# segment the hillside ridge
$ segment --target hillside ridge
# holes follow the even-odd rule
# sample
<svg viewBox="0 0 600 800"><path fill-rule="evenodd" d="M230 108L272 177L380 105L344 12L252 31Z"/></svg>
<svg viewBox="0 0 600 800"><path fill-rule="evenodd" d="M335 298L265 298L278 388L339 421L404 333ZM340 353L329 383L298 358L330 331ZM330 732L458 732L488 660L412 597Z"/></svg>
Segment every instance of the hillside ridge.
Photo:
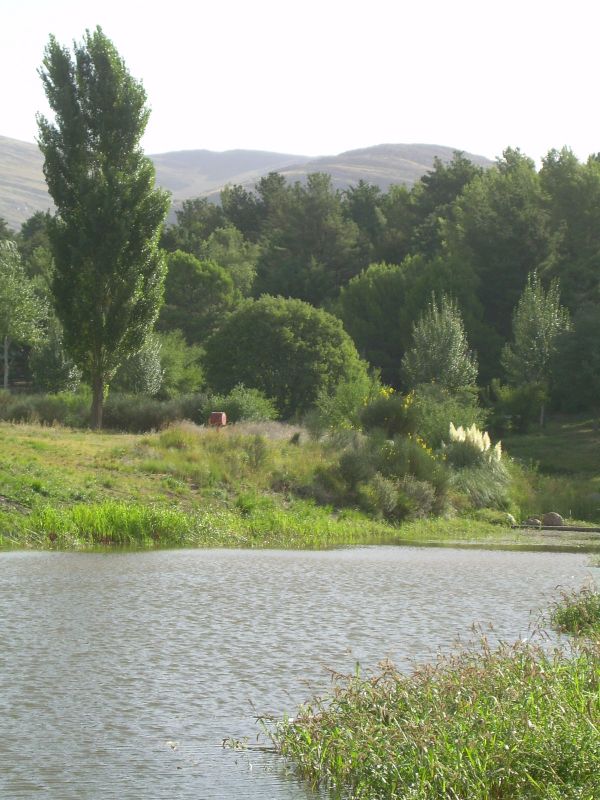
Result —
<svg viewBox="0 0 600 800"><path fill-rule="evenodd" d="M156 167L157 184L172 193L174 209L187 199L202 196L216 197L226 184L241 184L250 188L264 175L272 171L279 171L290 181L304 181L309 173L318 171L330 174L335 187L345 189L361 180L376 184L383 190L396 183L411 186L432 167L436 157L447 163L458 148L432 144L401 144L385 143L336 154L316 157L259 150L241 149L214 151L203 149L171 151L149 155ZM0 214L15 231L35 212L51 209L52 202L47 192L42 168L43 160L37 145L0 135ZM482 166L490 166L493 162L484 156L466 153L471 160Z"/></svg>

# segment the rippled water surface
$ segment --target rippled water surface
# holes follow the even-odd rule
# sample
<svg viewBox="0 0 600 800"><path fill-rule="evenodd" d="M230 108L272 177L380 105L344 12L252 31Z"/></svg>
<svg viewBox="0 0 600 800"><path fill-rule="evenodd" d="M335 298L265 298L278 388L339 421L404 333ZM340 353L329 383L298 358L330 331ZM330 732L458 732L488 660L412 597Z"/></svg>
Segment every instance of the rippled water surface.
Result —
<svg viewBox="0 0 600 800"><path fill-rule="evenodd" d="M527 634L531 611L541 608L558 586L578 586L590 571L586 555L395 547L372 547L323 552L198 550L116 554L0 553L0 796L4 798L163 800L261 798L294 800L315 796L288 774L279 759L259 752L237 753L220 748L223 737L257 736L254 712L292 713L311 690L328 686L327 667L350 672L357 660L370 667L386 656L408 669L412 661L430 659L438 648L448 649L458 635L468 638L472 622L493 623L496 637L510 639Z"/></svg>

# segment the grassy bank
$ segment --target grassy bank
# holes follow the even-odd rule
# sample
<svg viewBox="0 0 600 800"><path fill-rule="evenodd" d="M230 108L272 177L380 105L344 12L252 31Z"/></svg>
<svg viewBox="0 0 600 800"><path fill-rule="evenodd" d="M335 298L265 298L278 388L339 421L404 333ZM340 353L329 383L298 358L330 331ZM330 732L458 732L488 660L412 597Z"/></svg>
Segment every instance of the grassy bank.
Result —
<svg viewBox="0 0 600 800"><path fill-rule="evenodd" d="M600 428L597 420L570 417L550 421L545 428L525 435L513 435L506 437L503 442L505 449L522 467L514 471L515 483L515 498L525 514L537 515L547 510L556 510L564 516L577 520L590 521L600 520Z"/></svg>
<svg viewBox="0 0 600 800"><path fill-rule="evenodd" d="M313 442L301 429L276 423L244 424L217 433L184 422L155 434L135 435L2 423L0 427L0 545L5 547L84 548L113 545L139 547L190 546L326 547L344 544L384 542L449 542L538 546L545 541L540 534L511 531L505 513L466 509L441 517L419 518L393 523L363 512L356 503L329 500L323 487L328 482L335 486L335 469L341 453L332 444ZM557 545L590 544L584 538L568 536L553 541Z"/></svg>
<svg viewBox="0 0 600 800"><path fill-rule="evenodd" d="M312 699L293 720L283 720L271 734L279 752L290 759L298 773L314 785L329 787L344 797L425 800L592 800L600 795L600 646L598 639L598 596L592 589L576 592L556 604L552 616L560 629L582 631L579 623L583 617L588 632L595 631L596 639L572 649L548 650L526 641L491 649L485 641L404 676L386 662L374 675L338 677L330 695Z"/></svg>
<svg viewBox="0 0 600 800"><path fill-rule="evenodd" d="M272 423L240 426L219 433L184 424L153 435L114 434L29 425L0 424L0 541L1 545L66 549L116 545L138 547L170 546L323 547L346 544L429 538L473 540L498 535L498 527L468 520L429 521L400 528L371 518L352 508L335 509L301 496L303 487L309 485L317 470L327 466L334 454L307 439L296 444L297 429Z"/></svg>

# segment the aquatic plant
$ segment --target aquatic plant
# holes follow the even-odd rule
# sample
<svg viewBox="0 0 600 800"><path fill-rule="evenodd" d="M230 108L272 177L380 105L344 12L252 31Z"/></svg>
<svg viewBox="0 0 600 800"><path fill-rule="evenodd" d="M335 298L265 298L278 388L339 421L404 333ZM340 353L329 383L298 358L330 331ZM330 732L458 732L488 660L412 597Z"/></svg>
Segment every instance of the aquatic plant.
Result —
<svg viewBox="0 0 600 800"><path fill-rule="evenodd" d="M583 586L578 589L567 591L562 591L560 599L551 607L550 620L553 626L560 632L581 635L600 634L600 594L592 584Z"/></svg>
<svg viewBox="0 0 600 800"><path fill-rule="evenodd" d="M270 734L280 751L311 784L335 789L346 797L385 800L518 800L590 800L600 796L600 695L599 691L600 653L597 644L571 652L560 650L551 652L524 640L511 646L503 644L493 650L485 641L404 676L386 661L373 675L337 676L332 692L301 707L295 718L281 721Z"/></svg>

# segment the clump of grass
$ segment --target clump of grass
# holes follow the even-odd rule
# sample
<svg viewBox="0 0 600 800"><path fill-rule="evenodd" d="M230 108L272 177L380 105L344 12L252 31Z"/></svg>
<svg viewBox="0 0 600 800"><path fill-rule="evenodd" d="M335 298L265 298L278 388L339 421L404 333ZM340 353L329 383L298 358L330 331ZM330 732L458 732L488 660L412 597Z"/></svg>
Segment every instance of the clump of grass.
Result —
<svg viewBox="0 0 600 800"><path fill-rule="evenodd" d="M27 520L27 527L38 536L45 537L49 544L59 546L72 545L75 541L80 546L111 545L130 546L147 546L159 543L182 544L190 540L193 530L192 517L173 509L160 508L150 505L108 501L100 503L77 504L69 508L60 509L48 506L37 509Z"/></svg>
<svg viewBox="0 0 600 800"><path fill-rule="evenodd" d="M314 785L326 786L354 798L437 800L510 800L521 798L541 800L590 800L600 796L600 692L600 651L591 645L572 654L557 650L550 654L529 641L492 649L484 642L482 647L475 647L441 659L436 664L418 669L406 677L388 663L381 665L380 671L369 677L337 676L333 691L301 708L297 717L278 724L271 735L280 752L294 763L299 773Z"/></svg>
<svg viewBox="0 0 600 800"><path fill-rule="evenodd" d="M578 635L588 635L593 634L600 635L600 594L592 585L587 585L573 591L563 591L560 598L551 609L550 620L553 626L560 632Z"/></svg>
<svg viewBox="0 0 600 800"><path fill-rule="evenodd" d="M249 493L240 496L231 510L207 506L187 512L154 504L126 503L115 501L80 503L64 508L41 506L28 515L17 519L12 514L10 530L6 530L0 513L0 546L22 546L59 549L90 549L115 546L137 548L210 546L251 547L324 548L347 543L387 541L390 529L355 512L348 512L344 515L334 515L330 509L320 508L307 501L296 501L284 509L266 496Z"/></svg>

